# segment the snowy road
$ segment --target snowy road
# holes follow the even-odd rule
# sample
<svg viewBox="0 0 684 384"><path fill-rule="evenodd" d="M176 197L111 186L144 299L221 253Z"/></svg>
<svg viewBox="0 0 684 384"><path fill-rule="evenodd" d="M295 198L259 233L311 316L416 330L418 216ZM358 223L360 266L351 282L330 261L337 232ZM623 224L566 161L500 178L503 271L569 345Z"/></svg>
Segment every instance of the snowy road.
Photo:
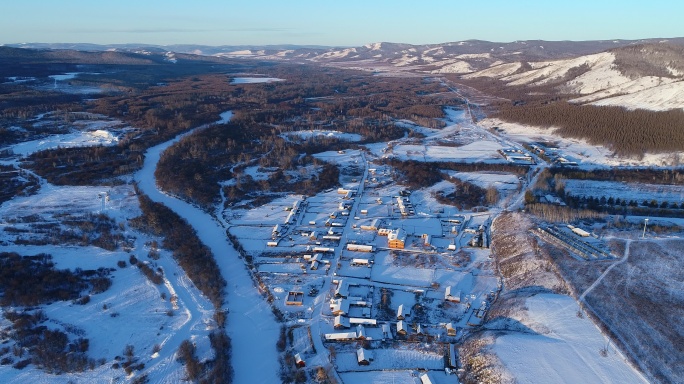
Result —
<svg viewBox="0 0 684 384"><path fill-rule="evenodd" d="M235 374L234 383L273 383L280 382L278 375L279 368L277 351L275 346L279 333L279 326L276 322L269 306L255 288L243 262L238 256L237 252L226 239L225 230L212 216L190 204L161 192L155 183L154 172L162 152L193 130L185 134L149 149L146 153L144 166L135 176L139 188L153 200L164 204L186 220L196 231L202 242L212 250L222 274L227 282L227 298L223 308L228 310L227 333L232 342L232 363ZM222 114L223 121L230 117L226 114Z"/></svg>

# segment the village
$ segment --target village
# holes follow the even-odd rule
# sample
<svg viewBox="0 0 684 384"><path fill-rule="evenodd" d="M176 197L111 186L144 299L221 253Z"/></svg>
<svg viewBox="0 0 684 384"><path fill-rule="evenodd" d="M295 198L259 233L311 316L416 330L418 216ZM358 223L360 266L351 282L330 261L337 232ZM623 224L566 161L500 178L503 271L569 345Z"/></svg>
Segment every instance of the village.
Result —
<svg viewBox="0 0 684 384"><path fill-rule="evenodd" d="M359 151L325 153L342 165L364 167L362 176L343 176L343 186L311 197L289 196L231 218L229 232L241 245L256 278L271 297L271 304L297 336L291 351L293 361L298 367L332 365L343 380L350 373L392 370L429 382L439 382L439 376L453 383L458 369L456 345L473 329L481 325L502 286L492 267L489 246L491 213L459 212L456 207L438 204L428 191L410 191L392 182L390 167L366 161L366 153Z"/></svg>

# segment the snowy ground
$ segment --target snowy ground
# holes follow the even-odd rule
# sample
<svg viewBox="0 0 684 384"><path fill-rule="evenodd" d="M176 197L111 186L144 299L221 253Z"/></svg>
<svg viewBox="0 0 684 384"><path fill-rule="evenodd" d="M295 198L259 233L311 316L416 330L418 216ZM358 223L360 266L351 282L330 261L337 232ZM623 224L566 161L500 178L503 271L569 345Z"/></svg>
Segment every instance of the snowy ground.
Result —
<svg viewBox="0 0 684 384"><path fill-rule="evenodd" d="M684 200L684 186L678 185L667 185L617 182L568 179L564 180L566 192L576 196L599 197L619 197L624 200L635 200L640 204L645 200L649 202L655 199L659 204L665 201L670 203L674 202L680 205Z"/></svg>
<svg viewBox="0 0 684 384"><path fill-rule="evenodd" d="M292 136L297 137L302 140L306 140L314 137L323 138L334 138L345 141L352 141L354 142L362 140L362 136L358 134L344 133L339 131L321 130L305 130L299 131L286 132L281 135L288 137Z"/></svg>
<svg viewBox="0 0 684 384"><path fill-rule="evenodd" d="M230 84L244 84L265 83L276 82L280 81L284 81L284 79L277 78L263 77L236 77L231 79Z"/></svg>
<svg viewBox="0 0 684 384"><path fill-rule="evenodd" d="M184 376L185 370L174 358L181 341L186 339L197 340L199 358L207 358L210 350L208 342L204 342L212 325L212 306L193 285L168 252L161 250L159 260L148 259L149 248L146 244L155 239L126 228L123 236L136 238L133 248L127 251L108 251L95 247L61 246L56 245L26 246L12 245L12 237L2 231L0 251L30 255L45 253L52 254L57 269L83 269L112 268L112 286L105 292L91 296L91 301L85 305L76 305L69 302L56 302L42 307L48 318L47 326L82 333L82 337L90 339L89 357L104 360L105 364L92 371L58 376L45 374L30 366L22 370L10 369L0 370L0 381L4 383L23 383L29 380L40 383L54 383L72 380L79 382L107 383L113 381L122 381L127 377L123 371L110 368L117 356L121 356L126 345L133 345L138 361L145 364L145 369L129 379L145 373L156 382L176 382ZM33 215L43 222L58 222L62 214L83 215L91 213L104 213L122 224L141 213L132 187L127 185L112 188L55 186L45 183L37 195L9 200L0 207L2 226L28 227L32 224L10 224L7 220ZM131 254L139 260L163 271L165 278L162 285L154 285L135 267L128 264ZM97 196L109 191L109 202ZM126 261L126 266L122 268L117 266L118 261ZM154 345L160 346L159 352L153 353Z"/></svg>
<svg viewBox="0 0 684 384"><path fill-rule="evenodd" d="M588 318L576 316L579 309L577 302L570 297L551 294L542 294L529 298L526 302L527 312L523 324L531 329L529 333L510 334L497 338L493 349L506 367L519 383L537 383L542 377L545 382L564 383L645 383L644 377L630 365L622 355ZM600 350L607 347L607 356L601 356Z"/></svg>
<svg viewBox="0 0 684 384"><path fill-rule="evenodd" d="M500 191L508 191L515 190L519 187L520 183L517 176L513 174L488 172L463 172L445 171L451 176L460 179L460 180L469 182L485 189L491 186L495 187Z"/></svg>
<svg viewBox="0 0 684 384"><path fill-rule="evenodd" d="M69 133L52 134L45 137L16 144L1 149L10 149L17 155L25 156L38 151L52 149L59 147L63 148L89 146L110 146L118 143L119 137L126 132L134 130L121 121L107 118L100 115L90 115L91 118L72 121L68 123L62 121L62 116L56 113L39 114L32 122L35 127L43 129L46 126L57 126L61 129L67 129Z"/></svg>
<svg viewBox="0 0 684 384"><path fill-rule="evenodd" d="M505 162L505 160L496 152L504 147L498 143L484 140L475 142L462 146L458 147L427 145L398 145L393 148L393 152L396 157L403 160L420 160L430 162L446 161L463 162Z"/></svg>

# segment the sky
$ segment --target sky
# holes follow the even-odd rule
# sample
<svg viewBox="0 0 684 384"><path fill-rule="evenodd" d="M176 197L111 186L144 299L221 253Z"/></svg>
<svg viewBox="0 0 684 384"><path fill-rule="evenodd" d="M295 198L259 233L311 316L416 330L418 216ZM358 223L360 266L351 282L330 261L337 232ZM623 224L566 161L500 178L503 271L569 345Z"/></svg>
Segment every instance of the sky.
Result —
<svg viewBox="0 0 684 384"><path fill-rule="evenodd" d="M27 42L116 44L121 43L231 45L260 45L283 44L339 46L356 46L374 42L387 42L427 44L475 39L502 42L521 40L599 40L684 37L684 1L672 0L484 0L476 1L454 0L393 1L379 0L289 0L119 0L113 1L91 0L3 0L0 4L0 44L13 44Z"/></svg>

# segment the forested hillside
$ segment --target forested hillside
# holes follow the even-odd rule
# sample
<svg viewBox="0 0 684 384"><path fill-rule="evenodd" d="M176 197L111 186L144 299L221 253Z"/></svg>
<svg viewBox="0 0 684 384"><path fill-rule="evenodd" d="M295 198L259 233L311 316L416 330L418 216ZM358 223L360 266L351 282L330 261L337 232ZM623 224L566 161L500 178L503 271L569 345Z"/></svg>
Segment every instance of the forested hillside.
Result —
<svg viewBox="0 0 684 384"><path fill-rule="evenodd" d="M564 136L586 139L593 144L605 145L619 155L640 156L647 152L661 152L684 151L684 110L673 110L661 112L642 110L627 110L621 107L602 107L587 105L577 105L565 102L558 102L544 105L530 105L510 106L502 108L494 117L509 121L536 126L559 128L558 133Z"/></svg>

